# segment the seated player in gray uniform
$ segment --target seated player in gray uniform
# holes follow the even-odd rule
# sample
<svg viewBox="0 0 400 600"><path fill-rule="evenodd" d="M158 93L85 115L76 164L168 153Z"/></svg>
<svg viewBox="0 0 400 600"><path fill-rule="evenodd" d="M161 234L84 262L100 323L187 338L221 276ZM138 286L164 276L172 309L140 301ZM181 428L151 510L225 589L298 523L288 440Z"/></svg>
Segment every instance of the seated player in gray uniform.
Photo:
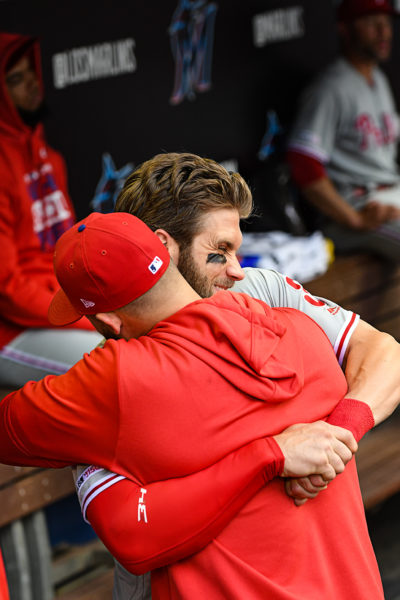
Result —
<svg viewBox="0 0 400 600"><path fill-rule="evenodd" d="M313 297L298 283L274 271L259 269L241 269L237 256L241 243L240 219L249 217L252 207L251 192L243 179L238 173L229 173L218 163L195 155L170 153L156 156L138 167L127 180L118 200L116 210L131 213L143 220L163 241L182 274L196 291L203 297L209 297L218 290L231 288L267 302L270 306L291 307L302 311L319 324L330 340L339 362L345 370L349 396L367 402L371 407L377 424L384 416L379 406L383 399L390 401L398 396L400 377L397 366L400 356L399 346L393 338L374 329L354 314L327 300ZM117 564L113 599L122 600L126 598L141 600L150 598L150 579L147 575L136 577ZM304 478L288 482L287 490L298 505L315 496L324 482ZM96 494L101 488L103 476L104 489L119 479L110 473L97 471ZM87 509L85 495L81 489L80 498ZM387 360L380 360L384 354Z"/></svg>
<svg viewBox="0 0 400 600"><path fill-rule="evenodd" d="M339 6L337 15L342 55L324 70L301 97L299 110L288 143L288 159L294 180L305 198L323 214L322 229L334 242L338 250L364 250L371 251L393 260L400 260L400 175L396 159L399 136L398 118L392 93L385 75L378 65L389 58L391 50L393 9L388 0L344 0Z"/></svg>

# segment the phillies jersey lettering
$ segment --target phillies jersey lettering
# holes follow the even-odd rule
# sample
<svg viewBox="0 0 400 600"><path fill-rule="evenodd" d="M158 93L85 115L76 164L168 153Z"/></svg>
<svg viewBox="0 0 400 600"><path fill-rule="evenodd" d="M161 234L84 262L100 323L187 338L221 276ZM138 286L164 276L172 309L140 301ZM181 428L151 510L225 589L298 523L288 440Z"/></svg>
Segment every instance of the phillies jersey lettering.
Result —
<svg viewBox="0 0 400 600"><path fill-rule="evenodd" d="M398 184L400 180L397 164L397 145L399 134L399 121L392 93L385 75L379 68L375 68L372 74L373 79L371 83L349 63L344 58L340 58L326 68L313 85L303 93L298 114L288 144L290 150L316 159L324 165L328 176L345 199L351 204L358 204L358 200L353 198L354 189L360 187L373 189L381 184Z"/></svg>
<svg viewBox="0 0 400 600"><path fill-rule="evenodd" d="M31 211L32 211L33 229L40 240L41 248L46 251L53 249L56 241L62 234L73 225L73 217L64 194L58 187L54 177L52 167L50 163L45 163L41 168L24 175L24 180L26 184L29 195L32 200Z"/></svg>
<svg viewBox="0 0 400 600"><path fill-rule="evenodd" d="M273 270L254 268L244 268L245 278L241 281L236 282L232 289L239 292L246 293L265 302L272 307L287 307L299 310L306 314L320 326L328 337L337 356L338 362L342 364L349 340L359 321L359 316L352 312L346 310L327 299L313 296L298 282Z"/></svg>
<svg viewBox="0 0 400 600"><path fill-rule="evenodd" d="M305 301L314 306L316 306L321 307L326 305L325 301L317 298L308 293L303 287L303 286L296 281L293 280L287 276L286 277L286 282L292 287L296 290L302 290L304 299Z"/></svg>
<svg viewBox="0 0 400 600"><path fill-rule="evenodd" d="M397 137L395 123L390 114L384 113L381 116L382 125L376 124L372 116L366 113L365 113L358 116L355 122L356 129L360 132L361 136L360 150L364 151L375 145L380 146L390 144L396 141Z"/></svg>

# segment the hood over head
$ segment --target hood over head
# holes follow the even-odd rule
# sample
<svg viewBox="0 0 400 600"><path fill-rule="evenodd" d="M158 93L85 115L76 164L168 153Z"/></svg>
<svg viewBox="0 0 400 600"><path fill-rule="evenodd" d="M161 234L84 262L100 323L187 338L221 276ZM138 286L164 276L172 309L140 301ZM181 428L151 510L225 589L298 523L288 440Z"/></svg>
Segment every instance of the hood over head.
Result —
<svg viewBox="0 0 400 600"><path fill-rule="evenodd" d="M43 89L43 84L40 59L40 49L38 40L32 37L18 34L0 32L0 128L10 133L21 132L29 132L30 128L24 123L16 108L10 99L5 80L6 73L13 64L15 57L18 61L25 53L29 53L32 60L33 66L38 76L39 82Z"/></svg>

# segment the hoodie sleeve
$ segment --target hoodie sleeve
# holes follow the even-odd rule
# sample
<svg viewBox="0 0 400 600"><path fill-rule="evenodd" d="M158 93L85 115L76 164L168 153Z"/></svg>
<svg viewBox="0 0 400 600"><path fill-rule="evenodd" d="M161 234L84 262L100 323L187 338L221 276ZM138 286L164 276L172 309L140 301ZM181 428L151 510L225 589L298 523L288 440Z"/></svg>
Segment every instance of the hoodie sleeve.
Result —
<svg viewBox="0 0 400 600"><path fill-rule="evenodd" d="M12 209L13 199L3 187L0 191L0 244L2 251L2 258L0 268L0 313L9 320L19 325L37 327L50 326L47 317L47 309L55 292L59 287L55 276L51 268L51 257L44 254L41 260L35 258L35 263L36 276L31 272L24 272L19 254L19 248L17 236L14 224L15 219L24 219ZM33 252L23 260L25 261L32 260ZM19 206L16 201L14 206Z"/></svg>
<svg viewBox="0 0 400 600"><path fill-rule="evenodd" d="M255 298L261 299L272 307L289 307L299 310L308 316L320 326L329 339L335 351L339 364L342 364L344 355L350 339L359 321L359 316L352 312L344 309L328 299L314 296L305 289L301 284L282 274L270 269L245 268L245 279L235 283L233 290L246 293Z"/></svg>
<svg viewBox="0 0 400 600"><path fill-rule="evenodd" d="M5 397L0 403L0 462L7 464L56 468L83 463L100 463L111 469L116 469L116 450L119 432L120 411L118 382L119 348L118 343L111 340L102 348L96 348L87 354L64 374L59 376L49 375L38 382L30 381L21 388Z"/></svg>
<svg viewBox="0 0 400 600"><path fill-rule="evenodd" d="M47 318L48 307L55 293L60 288L53 270L52 252L40 252L36 247L25 240L22 245L20 238L23 231L28 239L32 228L30 215L23 214L20 204L12 191L6 186L0 186L0 246L2 250L2 259L0 265L0 314L10 322L23 327L52 327ZM84 329L94 329L87 319L78 322L71 327ZM61 175L63 171L61 163L59 167ZM19 226L15 227L18 220Z"/></svg>
<svg viewBox="0 0 400 600"><path fill-rule="evenodd" d="M231 453L210 467L189 476L141 485L100 468L88 467L76 481L79 498L83 512L100 538L110 551L126 569L136 574L140 574L176 561L200 550L216 536L245 504L268 482L282 471L284 459L280 449L272 437L255 441Z"/></svg>

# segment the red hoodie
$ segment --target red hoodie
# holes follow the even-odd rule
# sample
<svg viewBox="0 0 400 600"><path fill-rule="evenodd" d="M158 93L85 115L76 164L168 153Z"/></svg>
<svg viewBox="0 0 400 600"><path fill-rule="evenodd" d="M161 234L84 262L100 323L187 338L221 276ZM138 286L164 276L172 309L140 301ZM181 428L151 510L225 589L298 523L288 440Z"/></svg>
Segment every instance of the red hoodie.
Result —
<svg viewBox="0 0 400 600"><path fill-rule="evenodd" d="M307 316L292 309L274 309L245 295L222 292L206 300L195 301L156 326L148 335L132 341L108 341L103 350L97 348L63 375L29 383L0 402L0 462L55 467L78 463L98 464L144 484L197 472L256 439L277 434L291 424L325 419L347 392L346 381L324 332ZM317 498L298 509L284 492L284 482L277 477L256 494L204 550L152 574L153 599L211 599L338 600L381 600L383 596L378 569L367 530L354 460ZM151 526L151 512L143 526Z"/></svg>
<svg viewBox="0 0 400 600"><path fill-rule="evenodd" d="M42 84L38 43L31 38L15 34L0 33L0 246L1 250L0 273L0 348L27 327L51 327L47 317L47 310L54 293L59 287L53 271L52 255L55 243L59 236L74 223L74 212L67 190L66 172L63 158L46 143L42 125L38 125L33 129L24 123L9 96L5 81L6 67L11 56L25 47L30 51L35 69ZM86 328L91 326L80 322L79 326Z"/></svg>
<svg viewBox="0 0 400 600"><path fill-rule="evenodd" d="M0 600L9 600L9 597L7 581L3 563L2 559L0 554Z"/></svg>

